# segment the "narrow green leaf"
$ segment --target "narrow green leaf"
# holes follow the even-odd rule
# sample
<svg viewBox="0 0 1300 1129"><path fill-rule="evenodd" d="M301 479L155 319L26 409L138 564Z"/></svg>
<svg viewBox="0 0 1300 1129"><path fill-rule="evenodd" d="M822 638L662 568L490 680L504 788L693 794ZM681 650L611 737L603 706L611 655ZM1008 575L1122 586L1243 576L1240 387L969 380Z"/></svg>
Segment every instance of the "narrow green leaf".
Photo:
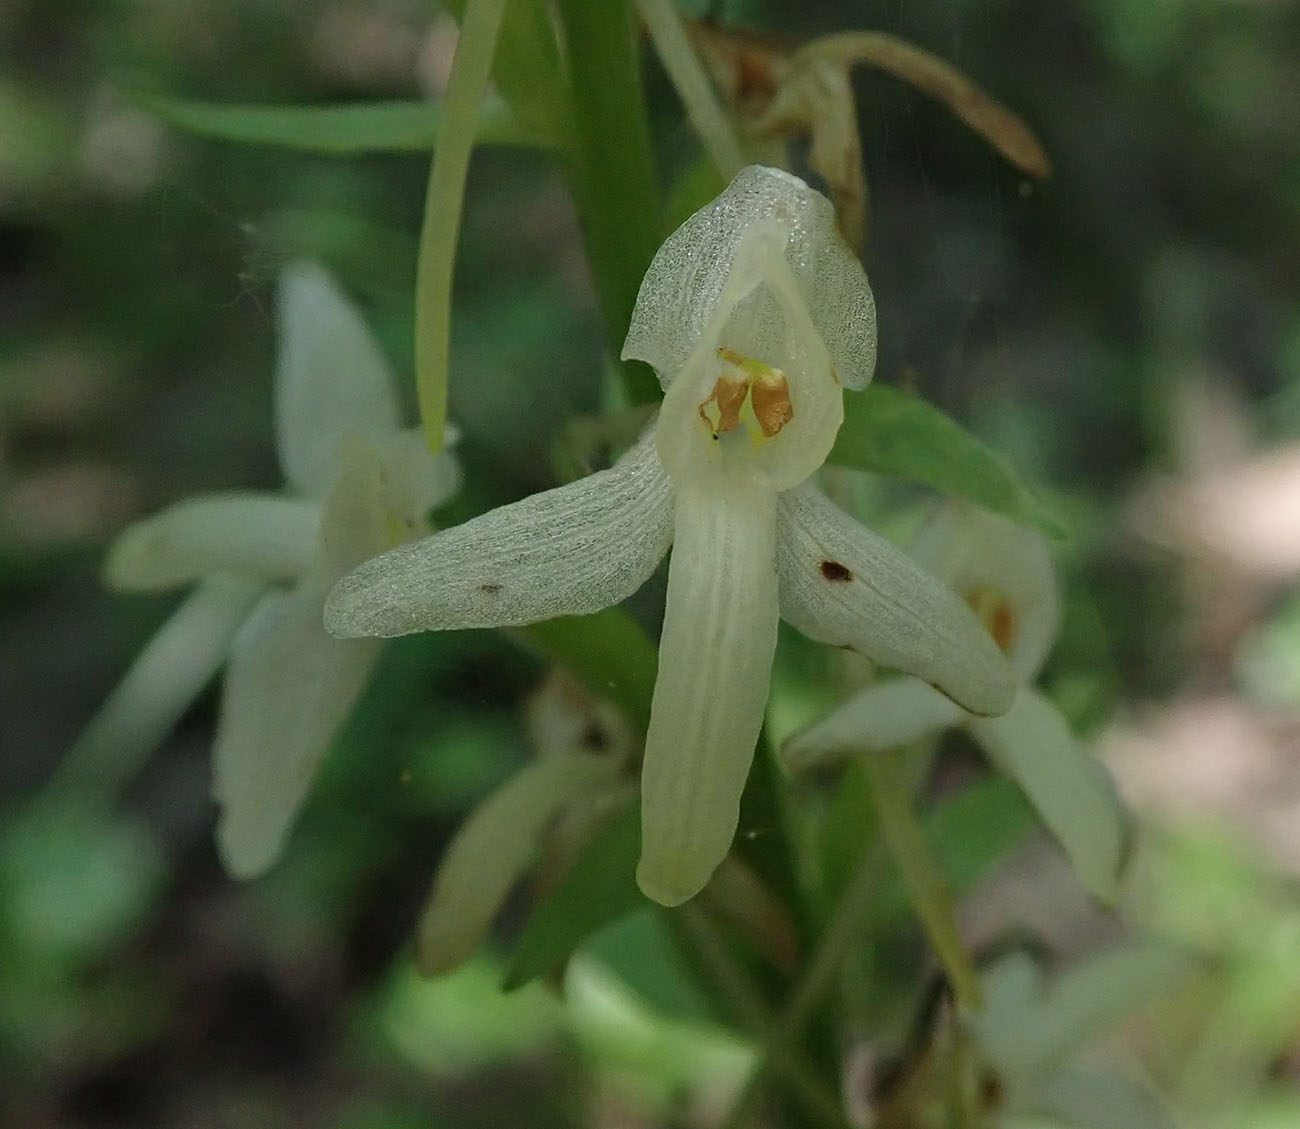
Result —
<svg viewBox="0 0 1300 1129"><path fill-rule="evenodd" d="M443 113L429 179L421 237L415 296L415 373L421 420L430 449L437 453L442 447L447 407L452 278L468 167L477 124L477 116L485 94L507 0L469 0L443 104Z"/></svg>
<svg viewBox="0 0 1300 1129"><path fill-rule="evenodd" d="M640 853L640 805L632 804L593 840L552 891L534 910L512 955L502 982L505 990L510 991L554 970L588 935L639 908L650 905L635 883L635 869Z"/></svg>
<svg viewBox="0 0 1300 1129"><path fill-rule="evenodd" d="M659 207L634 24L629 0L560 0L558 11L566 44L576 137L572 182L594 279L610 339L617 351L625 334L642 278L659 244ZM628 393L634 402L653 402L659 398L659 386L647 366L630 364L623 369Z"/></svg>
<svg viewBox="0 0 1300 1129"><path fill-rule="evenodd" d="M440 126L440 106L432 101L384 101L323 105L281 105L208 102L127 89L124 94L140 106L180 129L196 134L237 142L269 145L343 155L376 152L421 152L433 149ZM558 137L531 124L526 127L501 100L489 98L478 108L474 134L476 144L552 149L558 146Z"/></svg>
<svg viewBox="0 0 1300 1129"><path fill-rule="evenodd" d="M919 918L947 974L955 995L962 1005L973 1010L979 1006L979 984L969 957L957 931L952 895L913 812L911 791L905 779L905 762L896 752L861 758L870 783L883 840L895 864Z"/></svg>
<svg viewBox="0 0 1300 1129"><path fill-rule="evenodd" d="M1066 537L1067 529L1017 476L1004 458L950 417L921 398L876 382L864 391L845 397L845 420L827 461L868 471L904 478L949 494L969 499L989 510L1032 525L1055 538Z"/></svg>
<svg viewBox="0 0 1300 1129"><path fill-rule="evenodd" d="M644 631L630 616L617 608L610 608L588 616L562 617L512 630L524 642L567 669L593 694L619 706L637 726L644 730L648 723L657 667L657 649Z"/></svg>

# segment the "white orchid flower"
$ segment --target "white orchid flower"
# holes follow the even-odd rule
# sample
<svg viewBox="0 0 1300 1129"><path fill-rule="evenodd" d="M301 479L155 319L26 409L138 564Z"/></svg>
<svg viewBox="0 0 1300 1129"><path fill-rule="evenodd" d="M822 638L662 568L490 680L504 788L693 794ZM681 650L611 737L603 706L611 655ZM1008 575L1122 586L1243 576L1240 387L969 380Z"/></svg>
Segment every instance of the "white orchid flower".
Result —
<svg viewBox="0 0 1300 1129"><path fill-rule="evenodd" d="M817 641L849 646L926 679L975 712L996 713L1009 705L1014 686L1005 662L971 610L909 558L852 520L806 482L827 456L843 417L842 387L860 389L870 381L875 357L875 313L868 280L837 233L830 202L787 173L755 166L742 170L725 192L672 234L654 258L641 287L622 357L651 363L667 393L656 423L612 469L490 512L464 525L378 557L339 583L327 603L326 625L341 636L394 635L420 630L519 625L552 617L593 612L628 597L647 579L672 544L665 618L642 777L643 849L637 877L645 894L668 906L698 893L728 850L737 824L739 801L764 716L779 614Z"/></svg>
<svg viewBox="0 0 1300 1129"><path fill-rule="evenodd" d="M874 683L785 744L780 755L793 772L858 754L885 751L958 727L965 728L994 764L1020 786L1064 849L1087 890L1104 901L1114 901L1126 837L1124 816L1106 768L1073 737L1067 723L1050 700L1033 686L1056 637L1060 619L1059 589L1050 551L1044 539L1030 529L971 506L947 506L921 531L912 553L942 578L980 614L991 636L1004 651L1020 683L1010 709L999 717L981 717L965 710L916 677Z"/></svg>
<svg viewBox="0 0 1300 1129"><path fill-rule="evenodd" d="M117 756L136 764L158 743L224 662L226 677L214 750L214 793L221 810L216 839L225 865L236 877L256 876L273 863L327 748L367 681L380 647L376 641L342 642L325 633L321 620L325 596L336 580L365 558L415 533L426 532L425 513L457 488L458 470L452 457L430 455L417 431L402 431L389 368L360 316L321 268L303 261L285 268L278 292L280 343L275 382L276 437L288 492L245 492L192 497L128 528L109 550L106 581L117 590L163 589L198 581L197 590L156 635L70 753L71 758L109 769Z"/></svg>
<svg viewBox="0 0 1300 1129"><path fill-rule="evenodd" d="M545 851L570 862L605 821L631 801L635 793L634 773L639 747L628 724L614 707L589 697L565 676L553 676L536 692L526 711L526 729L537 758L505 782L471 813L444 853L417 934L417 960L424 975L439 975L460 966L481 943L509 893Z"/></svg>

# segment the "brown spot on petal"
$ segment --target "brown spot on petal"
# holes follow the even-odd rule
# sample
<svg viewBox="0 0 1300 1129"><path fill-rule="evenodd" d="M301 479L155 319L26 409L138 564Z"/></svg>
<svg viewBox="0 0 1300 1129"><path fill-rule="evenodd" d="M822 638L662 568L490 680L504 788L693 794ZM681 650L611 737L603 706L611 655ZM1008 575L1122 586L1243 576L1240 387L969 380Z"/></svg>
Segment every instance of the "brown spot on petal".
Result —
<svg viewBox="0 0 1300 1129"><path fill-rule="evenodd" d="M854 578L851 570L841 563L833 560L824 560L819 567L824 578L833 582L849 582Z"/></svg>

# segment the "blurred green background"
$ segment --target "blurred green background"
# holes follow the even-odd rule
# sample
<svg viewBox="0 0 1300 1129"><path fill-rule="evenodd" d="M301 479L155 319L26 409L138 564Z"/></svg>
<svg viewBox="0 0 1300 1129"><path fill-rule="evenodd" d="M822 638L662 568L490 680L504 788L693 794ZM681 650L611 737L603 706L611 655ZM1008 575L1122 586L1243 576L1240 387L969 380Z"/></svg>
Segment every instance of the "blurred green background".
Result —
<svg viewBox="0 0 1300 1129"><path fill-rule="evenodd" d="M282 863L265 880L242 886L223 875L212 847L207 765L216 690L200 701L111 812L40 791L56 762L174 601L106 595L97 576L104 545L130 521L198 490L277 485L270 415L271 291L279 266L297 254L321 258L360 302L409 392L412 288L427 156L328 157L195 138L171 129L121 96L123 83L212 100L311 103L438 94L455 44L454 23L418 0L6 0L0 10L0 1119L10 1126L427 1126L711 1124L707 1077L733 1078L739 1050L720 1035L643 1019L595 963L566 1011L539 986L502 998L488 958L446 983L416 981L407 943L440 848L469 805L527 756L517 705L540 681L542 664L488 632L398 641L330 760ZM1214 974L1178 995L1134 1033L1148 1071L1189 1125L1283 1129L1300 1119L1300 446L1300 5L1286 0L823 0L694 2L689 12L793 41L846 27L888 30L944 56L1028 119L1053 157L1054 178L1032 186L937 105L889 78L862 71L855 81L874 210L866 263L880 310L880 379L917 387L1006 454L1068 517L1066 627L1046 676L1142 814L1144 848L1126 918L1212 956ZM469 484L448 519L552 484L552 445L567 419L599 409L609 358L573 206L557 163L538 152L492 149L473 158L456 280L451 399ZM1070 953L1082 912L1063 882L1014 864L967 907L977 935L1027 928ZM663 200L695 149L671 86L644 49Z"/></svg>

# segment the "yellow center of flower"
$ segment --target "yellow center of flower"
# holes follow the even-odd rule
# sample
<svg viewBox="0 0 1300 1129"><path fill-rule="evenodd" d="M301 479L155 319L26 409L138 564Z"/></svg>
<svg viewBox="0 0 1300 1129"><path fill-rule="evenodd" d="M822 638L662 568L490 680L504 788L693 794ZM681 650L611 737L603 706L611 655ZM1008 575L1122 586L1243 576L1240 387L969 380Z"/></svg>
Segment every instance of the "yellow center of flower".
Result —
<svg viewBox="0 0 1300 1129"><path fill-rule="evenodd" d="M990 586L978 586L965 591L965 600L975 612L1003 653L1007 655L1015 641L1017 630L1017 620L1014 606L1001 591Z"/></svg>
<svg viewBox="0 0 1300 1129"><path fill-rule="evenodd" d="M782 371L725 347L719 347L717 353L724 366L709 397L698 406L699 415L716 441L721 434L734 431L743 426L755 443L774 437L793 417L788 382Z"/></svg>

